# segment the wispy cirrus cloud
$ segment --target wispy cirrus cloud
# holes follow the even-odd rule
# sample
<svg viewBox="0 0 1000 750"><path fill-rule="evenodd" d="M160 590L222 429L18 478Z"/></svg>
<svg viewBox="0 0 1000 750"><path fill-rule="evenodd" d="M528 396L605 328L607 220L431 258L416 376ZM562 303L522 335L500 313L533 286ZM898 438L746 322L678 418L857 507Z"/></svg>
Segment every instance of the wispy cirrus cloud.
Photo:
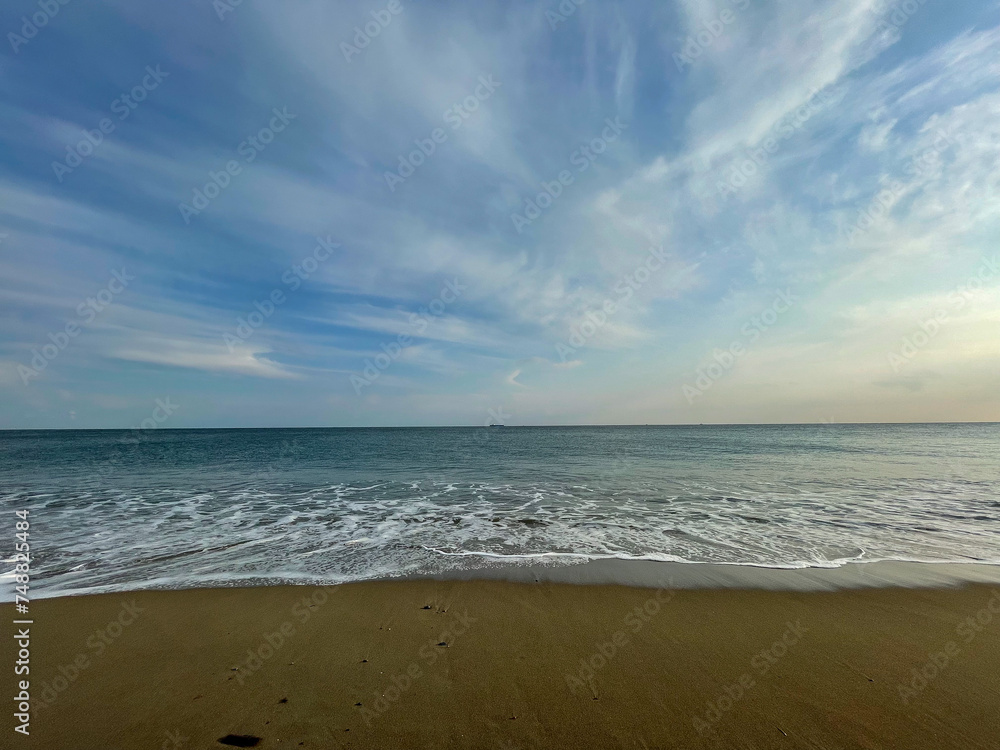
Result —
<svg viewBox="0 0 1000 750"><path fill-rule="evenodd" d="M521 422L607 422L797 421L830 416L832 399L840 419L1000 418L1000 403L986 386L1000 356L984 343L996 311L996 280L960 313L905 377L887 371L886 354L993 250L999 222L1000 16L987 1L948 8L926 4L892 27L877 0L621 2L583 5L554 28L536 3L407 5L355 60L346 61L338 45L371 8L312 0L242 5L221 24L209 5L191 0L165 5L119 1L74 9L16 54L5 52L0 90L0 301L0 378L10 397L0 407L0 426L64 425L113 425L121 415L98 406L170 385L221 407L179 412L176 424L479 422L483 403L512 403ZM700 401L688 404L679 390L693 370L786 287L801 299ZM134 285L29 387L9 375L123 265L137 276ZM61 183L51 167L100 120L147 66L160 64L171 75ZM375 387L356 395L347 379L390 338L406 333L415 338ZM288 298L244 346L227 349L222 335L279 286ZM515 232L510 216L564 169L574 180L524 233ZM177 207L235 158L244 167L189 225ZM384 175L439 127L448 135L398 190L386 190ZM332 237L341 249L291 291L281 275L307 255L317 236ZM296 113L295 125L246 162L239 146L259 134L275 106ZM447 279L466 286L458 301L418 331L410 319L433 301ZM674 55L729 9L733 15L691 65L678 65ZM593 145L609 117L627 124L621 136L581 169L572 156ZM482 75L501 84L454 128L445 114L474 94ZM567 358L557 350L610 301L616 310ZM862 233L849 233L880 193L898 182L891 208ZM640 284L628 281L654 246L663 248L664 264ZM952 140L935 160L923 158L942 131ZM31 4L18 0L2 18L19 18ZM720 190L742 172L738 190Z"/></svg>

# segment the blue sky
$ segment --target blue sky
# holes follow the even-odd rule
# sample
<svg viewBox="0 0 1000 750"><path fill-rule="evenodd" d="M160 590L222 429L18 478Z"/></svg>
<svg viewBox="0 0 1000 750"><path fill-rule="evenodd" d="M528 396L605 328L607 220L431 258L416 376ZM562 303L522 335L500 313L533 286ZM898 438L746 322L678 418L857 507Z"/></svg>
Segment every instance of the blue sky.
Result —
<svg viewBox="0 0 1000 750"><path fill-rule="evenodd" d="M1000 420L1000 222L1000 10L996 3L809 1L455 3L424 0L349 4L316 0L160 3L10 0L0 19L0 427L269 426L484 424L500 416L509 424Z"/></svg>

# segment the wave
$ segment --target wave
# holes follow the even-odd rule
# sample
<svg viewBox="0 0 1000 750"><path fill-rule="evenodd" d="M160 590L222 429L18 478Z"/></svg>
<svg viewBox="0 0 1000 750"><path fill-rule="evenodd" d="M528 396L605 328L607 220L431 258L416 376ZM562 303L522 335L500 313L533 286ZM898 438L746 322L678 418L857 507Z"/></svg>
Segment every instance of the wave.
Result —
<svg viewBox="0 0 1000 750"><path fill-rule="evenodd" d="M936 482L931 493L927 482L848 482L787 486L776 482L735 484L680 482L662 488L644 481L527 483L370 479L357 482L257 486L257 481L186 490L171 485L36 492L25 488L0 496L2 510L31 506L33 517L45 518L44 535L33 536L32 591L39 596L153 587L178 588L239 582L339 582L418 574L440 574L496 564L570 565L605 560L716 564L780 569L829 568L880 561L1000 564L1000 512L991 483ZM0 585L6 595L13 576L4 575Z"/></svg>

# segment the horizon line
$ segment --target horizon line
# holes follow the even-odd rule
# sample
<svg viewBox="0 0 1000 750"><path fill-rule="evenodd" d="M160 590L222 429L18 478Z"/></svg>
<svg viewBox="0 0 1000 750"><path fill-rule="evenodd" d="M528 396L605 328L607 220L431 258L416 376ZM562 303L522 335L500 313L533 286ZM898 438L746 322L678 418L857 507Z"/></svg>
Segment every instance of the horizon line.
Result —
<svg viewBox="0 0 1000 750"><path fill-rule="evenodd" d="M365 429L459 429L499 427L510 428L586 428L607 427L611 428L634 427L730 427L845 426L960 425L1000 425L1000 421L985 420L981 421L924 421L902 422L810 422L718 423L627 423L605 424L526 424L522 425L464 424L420 425L287 426L197 427L50 427L0 428L0 432L112 431L184 431L207 430L300 430Z"/></svg>

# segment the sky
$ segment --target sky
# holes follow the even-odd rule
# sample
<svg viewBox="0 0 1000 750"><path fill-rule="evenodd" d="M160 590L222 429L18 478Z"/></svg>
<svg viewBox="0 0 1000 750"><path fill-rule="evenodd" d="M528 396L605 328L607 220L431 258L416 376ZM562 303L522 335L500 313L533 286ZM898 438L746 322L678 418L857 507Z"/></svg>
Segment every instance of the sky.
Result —
<svg viewBox="0 0 1000 750"><path fill-rule="evenodd" d="M1000 7L994 2L849 0L620 2L502 2L265 0L8 0L0 15L0 428L183 427L851 422L1000 420Z"/></svg>

